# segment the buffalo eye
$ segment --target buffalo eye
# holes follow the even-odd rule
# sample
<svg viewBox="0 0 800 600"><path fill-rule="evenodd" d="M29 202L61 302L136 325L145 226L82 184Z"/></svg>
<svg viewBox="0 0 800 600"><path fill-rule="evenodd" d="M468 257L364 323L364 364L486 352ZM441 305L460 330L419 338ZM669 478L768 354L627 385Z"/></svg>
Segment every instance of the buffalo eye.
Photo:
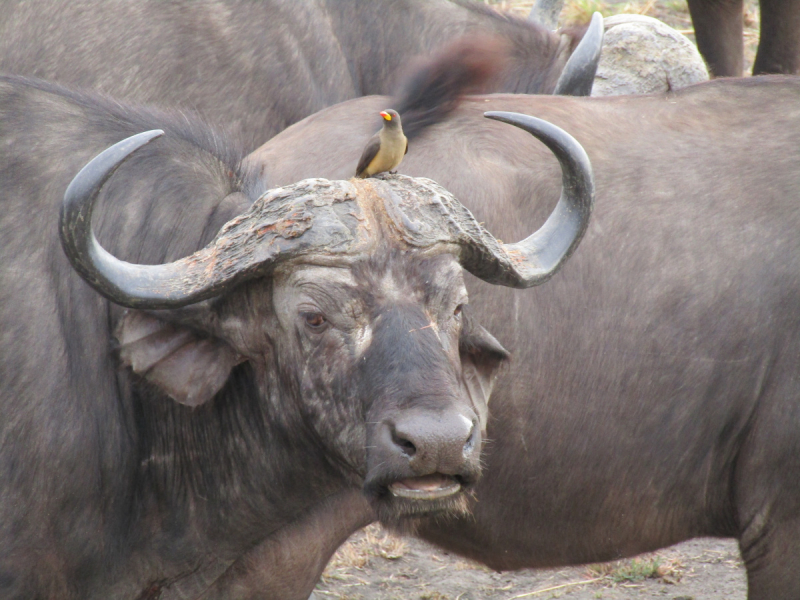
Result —
<svg viewBox="0 0 800 600"><path fill-rule="evenodd" d="M464 304L458 304L454 310L453 315L458 318L461 314L463 309Z"/></svg>
<svg viewBox="0 0 800 600"><path fill-rule="evenodd" d="M318 330L325 326L327 322L326 318L321 313L313 312L304 312L302 316L307 326L313 329Z"/></svg>

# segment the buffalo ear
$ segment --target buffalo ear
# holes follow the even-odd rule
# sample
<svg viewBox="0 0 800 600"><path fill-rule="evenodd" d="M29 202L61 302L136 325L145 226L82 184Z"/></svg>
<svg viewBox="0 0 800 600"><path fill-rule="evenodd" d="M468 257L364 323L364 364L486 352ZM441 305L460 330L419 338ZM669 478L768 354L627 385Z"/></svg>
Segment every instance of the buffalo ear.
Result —
<svg viewBox="0 0 800 600"><path fill-rule="evenodd" d="M128 311L121 320L115 334L119 344L119 355L123 365L130 367L134 372L158 387L177 402L194 408L210 400L224 386L233 367L245 360L226 343L218 338L207 336L183 326L170 323L138 311Z"/></svg>
<svg viewBox="0 0 800 600"><path fill-rule="evenodd" d="M474 408L478 411L481 422L485 425L488 412L488 405L494 382L502 364L509 359L510 353L485 329L472 319L468 313L468 307L465 307L463 313L463 323L459 346L463 378Z"/></svg>

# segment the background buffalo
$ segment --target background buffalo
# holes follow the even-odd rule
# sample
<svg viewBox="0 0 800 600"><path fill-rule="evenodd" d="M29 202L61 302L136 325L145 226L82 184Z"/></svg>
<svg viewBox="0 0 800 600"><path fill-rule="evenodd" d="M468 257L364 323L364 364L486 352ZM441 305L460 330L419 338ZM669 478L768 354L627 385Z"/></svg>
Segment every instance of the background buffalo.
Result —
<svg viewBox="0 0 800 600"><path fill-rule="evenodd" d="M797 551L800 489L794 474L800 467L797 360L800 323L795 309L800 293L800 246L795 231L800 225L794 199L800 186L800 82L793 77L715 81L661 96L573 99L498 94L472 98L416 145L399 168L402 173L431 177L447 186L501 238L514 239L548 214L559 185L557 166L540 145L481 119L484 110L510 110L537 114L571 131L591 155L597 179L597 209L585 242L558 278L529 296L471 283L471 299L479 298L481 322L489 324L513 358L495 386L491 400L486 475L477 488L472 517L448 522L425 522L420 530L425 539L499 569L551 566L610 560L651 550L697 536L736 537L747 567L750 599L794 598L800 595L800 556ZM360 144L341 144L339 129L358 127L358 115L382 105L384 98L367 98L344 103L306 119L275 137L248 159L260 162L262 175L277 185L310 175L345 177Z"/></svg>
<svg viewBox="0 0 800 600"><path fill-rule="evenodd" d="M210 2L145 0L105 1L16 0L5 3L0 18L0 72L32 76L68 85L108 93L116 99L193 110L251 150L291 124L323 108L354 97L394 92L401 75L415 57L426 55L463 34L495 35L508 42L513 56L492 90L524 93L552 93L573 50L582 38L584 28L568 29L563 36L470 0L372 0L365 2L334 0L324 3L307 0L215 0Z"/></svg>
<svg viewBox="0 0 800 600"><path fill-rule="evenodd" d="M698 46L714 75L721 77L741 77L743 69L743 16L744 0L687 0ZM752 71L753 75L766 74L797 74L800 70L800 3L790 0L760 0L760 32L757 56Z"/></svg>

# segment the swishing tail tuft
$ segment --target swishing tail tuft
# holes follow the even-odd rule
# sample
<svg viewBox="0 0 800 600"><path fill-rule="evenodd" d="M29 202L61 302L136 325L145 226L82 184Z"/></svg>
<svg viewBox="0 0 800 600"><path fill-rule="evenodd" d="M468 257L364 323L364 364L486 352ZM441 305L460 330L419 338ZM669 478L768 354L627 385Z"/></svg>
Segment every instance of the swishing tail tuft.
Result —
<svg viewBox="0 0 800 600"><path fill-rule="evenodd" d="M509 44L500 38L484 35L465 35L450 43L429 57L419 61L410 68L402 79L392 104L401 116L405 135L410 140L418 136L427 128L445 119L459 104L464 95L482 92L494 77L505 68L511 50Z"/></svg>

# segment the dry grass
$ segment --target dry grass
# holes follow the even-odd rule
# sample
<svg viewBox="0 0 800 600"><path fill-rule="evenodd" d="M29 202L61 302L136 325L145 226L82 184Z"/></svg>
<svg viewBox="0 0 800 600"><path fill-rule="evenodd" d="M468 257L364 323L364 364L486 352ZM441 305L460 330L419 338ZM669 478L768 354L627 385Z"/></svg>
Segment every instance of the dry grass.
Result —
<svg viewBox="0 0 800 600"><path fill-rule="evenodd" d="M450 597L440 593L441 592L434 591L430 592L425 592L420 596L420 600L451 600Z"/></svg>
<svg viewBox="0 0 800 600"><path fill-rule="evenodd" d="M588 586L614 587L618 585L630 585L649 579L657 580L666 584L678 584L683 576L683 565L680 559L675 557L667 558L658 554L650 554L627 560L589 565L586 569L585 578L540 588L511 596L508 600L518 600L537 597L558 597L574 588ZM598 590L594 595L598 598L602 598L602 591Z"/></svg>
<svg viewBox="0 0 800 600"><path fill-rule="evenodd" d="M595 12L600 12L603 16L608 16L611 14L608 3L603 0L569 0L565 5L560 18L560 22L565 23L587 23Z"/></svg>
<svg viewBox="0 0 800 600"><path fill-rule="evenodd" d="M369 565L371 560L377 557L387 560L395 560L401 558L407 552L407 544L403 539L384 530L377 524L373 524L364 529L361 535L356 535L342 545L328 564L322 576L323 580L338 579L346 579L352 577L350 571L363 569Z"/></svg>
<svg viewBox="0 0 800 600"><path fill-rule="evenodd" d="M647 579L656 579L666 583L678 583L683 575L683 565L679 558L666 558L657 554L650 554L627 560L595 564L587 567L587 575L593 578L600 577L610 583L625 583L638 582Z"/></svg>

